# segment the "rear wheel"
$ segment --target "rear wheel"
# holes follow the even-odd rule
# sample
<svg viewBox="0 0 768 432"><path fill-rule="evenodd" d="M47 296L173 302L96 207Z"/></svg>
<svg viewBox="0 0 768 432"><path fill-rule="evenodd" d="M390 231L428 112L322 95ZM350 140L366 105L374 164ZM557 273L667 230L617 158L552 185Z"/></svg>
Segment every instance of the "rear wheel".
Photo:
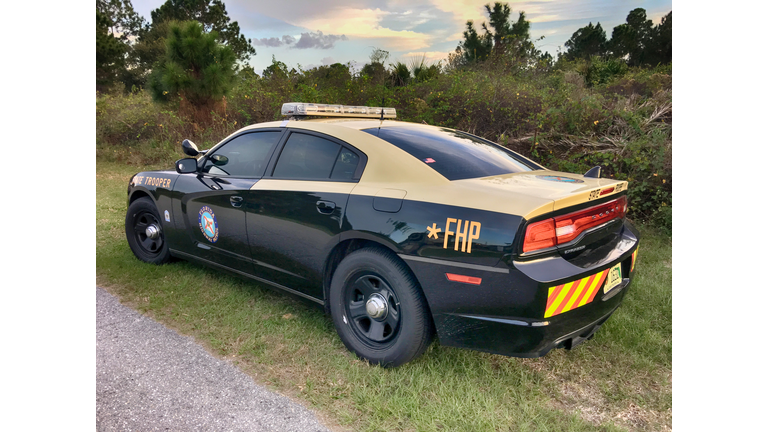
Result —
<svg viewBox="0 0 768 432"><path fill-rule="evenodd" d="M125 226L127 240L132 251L137 258L148 263L161 264L168 262L170 259L170 254L168 246L165 241L161 223L159 213L155 205L151 199L147 197L142 197L131 203L126 215Z"/></svg>
<svg viewBox="0 0 768 432"><path fill-rule="evenodd" d="M403 262L391 252L375 248L366 248L350 253L339 265L333 277L330 290L330 308L335 327L346 347L367 361L387 367L399 366L419 356L425 351L432 339L434 330L424 297L413 276Z"/></svg>

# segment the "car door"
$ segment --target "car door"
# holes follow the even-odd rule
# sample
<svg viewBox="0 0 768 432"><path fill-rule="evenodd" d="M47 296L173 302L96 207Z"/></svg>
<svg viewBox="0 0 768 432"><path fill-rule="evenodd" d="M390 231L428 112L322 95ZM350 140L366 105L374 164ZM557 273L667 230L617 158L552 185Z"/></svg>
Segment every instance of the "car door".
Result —
<svg viewBox="0 0 768 432"><path fill-rule="evenodd" d="M245 209L245 195L250 189L263 175L284 130L265 130L255 132L247 132L236 136L200 160L198 173L180 175L174 189L183 193L179 203L187 235L186 242L186 252L212 263L252 275L254 270L246 228Z"/></svg>
<svg viewBox="0 0 768 432"><path fill-rule="evenodd" d="M284 140L276 160L272 162L266 176L252 187L246 198L249 204L246 211L246 221L251 252L260 275L279 284L318 299L323 298L322 281L325 259L332 248L338 244L349 194L359 179L367 159L363 153L340 141L318 133L291 131Z"/></svg>

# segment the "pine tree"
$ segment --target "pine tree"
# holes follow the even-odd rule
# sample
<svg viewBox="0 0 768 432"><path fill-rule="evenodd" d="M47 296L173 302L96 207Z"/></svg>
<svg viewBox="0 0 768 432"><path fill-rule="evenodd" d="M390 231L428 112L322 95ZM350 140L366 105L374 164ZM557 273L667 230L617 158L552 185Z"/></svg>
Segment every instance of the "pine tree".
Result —
<svg viewBox="0 0 768 432"><path fill-rule="evenodd" d="M207 33L199 22L189 21L171 24L167 39L165 56L152 73L149 80L149 88L154 98L159 101L166 101L181 97L182 107L188 104L192 107L195 121L205 122L210 118L210 114L228 93L234 83L236 58L231 48L222 44L218 39L218 34L214 31Z"/></svg>
<svg viewBox="0 0 768 432"><path fill-rule="evenodd" d="M573 60L579 58L584 59L588 59L593 56L601 56L605 55L607 42L606 35L599 22L594 27L590 21L588 26L583 27L577 30L565 44L566 49L565 56L568 60Z"/></svg>
<svg viewBox="0 0 768 432"><path fill-rule="evenodd" d="M113 24L112 20L97 9L96 12L96 84L98 90L104 90L116 81L119 71L123 66L123 58L125 51L125 47L123 43L110 32L110 28Z"/></svg>

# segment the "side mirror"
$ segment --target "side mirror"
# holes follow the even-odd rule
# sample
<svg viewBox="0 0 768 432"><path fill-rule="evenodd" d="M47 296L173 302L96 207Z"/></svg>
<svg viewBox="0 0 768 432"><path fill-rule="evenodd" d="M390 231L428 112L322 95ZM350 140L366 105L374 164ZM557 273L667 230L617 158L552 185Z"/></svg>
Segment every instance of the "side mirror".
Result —
<svg viewBox="0 0 768 432"><path fill-rule="evenodd" d="M175 166L177 173L181 174L192 173L197 172L197 160L193 158L185 158L179 160L175 162Z"/></svg>
<svg viewBox="0 0 768 432"><path fill-rule="evenodd" d="M185 138L182 143L182 149L184 154L194 157L200 155L204 155L208 150L198 150L197 146L191 141Z"/></svg>

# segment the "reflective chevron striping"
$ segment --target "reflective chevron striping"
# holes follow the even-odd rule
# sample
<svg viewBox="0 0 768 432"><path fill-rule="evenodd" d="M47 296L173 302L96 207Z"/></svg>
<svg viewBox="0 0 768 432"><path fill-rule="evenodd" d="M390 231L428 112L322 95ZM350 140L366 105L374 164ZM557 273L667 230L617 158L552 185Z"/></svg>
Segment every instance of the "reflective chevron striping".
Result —
<svg viewBox="0 0 768 432"><path fill-rule="evenodd" d="M548 298L544 317L546 318L566 312L585 305L591 302L602 285L608 273L609 268L593 275L564 284L556 286L550 287L548 291Z"/></svg>
<svg viewBox="0 0 768 432"><path fill-rule="evenodd" d="M635 250L632 255L632 260L630 272L634 271L635 263L639 248Z"/></svg>

